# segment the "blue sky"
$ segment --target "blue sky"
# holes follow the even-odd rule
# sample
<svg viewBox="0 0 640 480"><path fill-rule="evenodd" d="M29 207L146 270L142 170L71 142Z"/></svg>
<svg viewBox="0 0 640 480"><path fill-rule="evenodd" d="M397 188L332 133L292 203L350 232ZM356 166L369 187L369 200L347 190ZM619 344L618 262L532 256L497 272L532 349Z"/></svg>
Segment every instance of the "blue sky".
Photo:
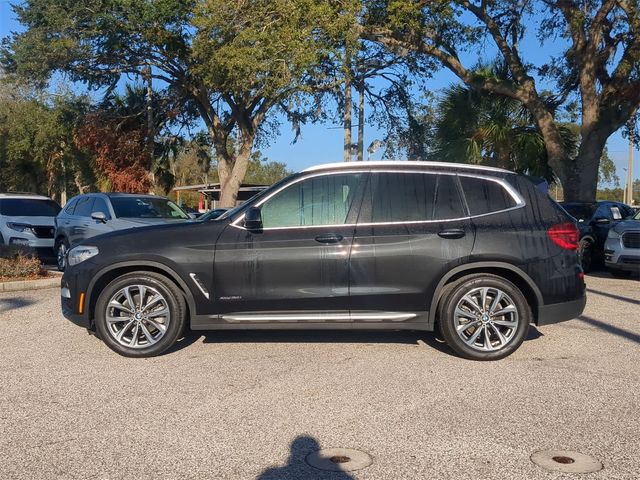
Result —
<svg viewBox="0 0 640 480"><path fill-rule="evenodd" d="M268 147L261 149L268 158L286 163L290 169L296 171L316 164L342 160L342 131L340 125L324 124L307 125L303 127L302 134L294 145L292 141L294 135L284 120L279 135ZM522 43L521 48L524 59L534 64L541 64L552 55L561 51L562 45L559 40L547 42L542 46L532 33ZM617 172L623 185L626 175L628 141L622 137L621 132L616 132L608 141L608 150L617 167ZM16 21L8 1L0 0L0 38L6 36L13 30L19 30L20 26ZM456 76L444 69L435 73L426 83L428 89L435 93L453 83L458 83ZM468 52L462 57L465 65L472 65L479 60L491 60L495 52L495 46L489 41L476 52ZM384 136L373 126L366 123L364 141L365 148L374 140ZM640 153L637 149L634 154L634 178L640 178L640 163L637 159ZM371 159L379 159L384 152L381 148ZM356 133L354 128L354 142Z"/></svg>

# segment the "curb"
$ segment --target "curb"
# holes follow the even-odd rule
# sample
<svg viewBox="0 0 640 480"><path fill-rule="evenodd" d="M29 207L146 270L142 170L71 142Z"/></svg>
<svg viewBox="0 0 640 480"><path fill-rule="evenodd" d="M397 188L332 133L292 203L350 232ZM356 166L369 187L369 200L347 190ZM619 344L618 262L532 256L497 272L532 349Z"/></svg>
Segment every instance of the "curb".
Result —
<svg viewBox="0 0 640 480"><path fill-rule="evenodd" d="M55 276L57 277L31 280L0 282L0 292L7 292L26 291L60 287L60 283L61 277L59 276Z"/></svg>

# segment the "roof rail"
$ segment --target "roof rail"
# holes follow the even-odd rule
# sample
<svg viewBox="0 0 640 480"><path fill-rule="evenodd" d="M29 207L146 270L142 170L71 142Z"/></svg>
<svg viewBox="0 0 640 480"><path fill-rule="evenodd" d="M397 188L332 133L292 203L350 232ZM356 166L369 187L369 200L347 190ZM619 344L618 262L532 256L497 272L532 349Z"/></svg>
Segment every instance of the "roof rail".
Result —
<svg viewBox="0 0 640 480"><path fill-rule="evenodd" d="M362 168L386 166L415 167L441 167L465 170L486 171L505 173L515 173L505 169L495 167L449 162L421 161L399 161L391 160L389 161L374 161L352 162L341 162L322 164L310 167L303 170L303 172L307 172L335 168Z"/></svg>

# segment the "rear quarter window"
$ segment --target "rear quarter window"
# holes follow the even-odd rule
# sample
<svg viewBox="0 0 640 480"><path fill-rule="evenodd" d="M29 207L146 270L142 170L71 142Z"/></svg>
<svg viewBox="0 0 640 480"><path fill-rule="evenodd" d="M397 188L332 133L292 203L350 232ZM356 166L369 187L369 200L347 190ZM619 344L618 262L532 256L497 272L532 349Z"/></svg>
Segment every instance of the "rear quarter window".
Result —
<svg viewBox="0 0 640 480"><path fill-rule="evenodd" d="M509 193L500 183L488 179L472 177L460 176L460 180L470 213L473 216L502 211L517 206L515 199Z"/></svg>

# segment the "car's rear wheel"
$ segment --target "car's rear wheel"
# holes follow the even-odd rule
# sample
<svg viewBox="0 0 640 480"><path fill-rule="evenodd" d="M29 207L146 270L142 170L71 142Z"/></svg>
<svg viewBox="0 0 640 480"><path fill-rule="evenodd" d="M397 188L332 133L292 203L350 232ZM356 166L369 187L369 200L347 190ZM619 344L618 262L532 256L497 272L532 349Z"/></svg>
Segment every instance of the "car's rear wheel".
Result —
<svg viewBox="0 0 640 480"><path fill-rule="evenodd" d="M66 267L66 255L68 251L69 247L68 241L64 238L61 238L56 241L55 248L57 267L59 271L64 271Z"/></svg>
<svg viewBox="0 0 640 480"><path fill-rule="evenodd" d="M499 276L487 274L481 274L461 278L447 288L439 307L439 325L443 338L454 351L463 357L475 360L495 360L503 358L514 352L523 342L531 321L531 310L523 294L514 284Z"/></svg>
<svg viewBox="0 0 640 480"><path fill-rule="evenodd" d="M183 332L185 324L186 308L182 294L172 282L162 275L151 272L131 272L115 279L102 291L96 304L96 328L100 337L111 349L124 356L137 357L150 357L160 354L172 346Z"/></svg>

